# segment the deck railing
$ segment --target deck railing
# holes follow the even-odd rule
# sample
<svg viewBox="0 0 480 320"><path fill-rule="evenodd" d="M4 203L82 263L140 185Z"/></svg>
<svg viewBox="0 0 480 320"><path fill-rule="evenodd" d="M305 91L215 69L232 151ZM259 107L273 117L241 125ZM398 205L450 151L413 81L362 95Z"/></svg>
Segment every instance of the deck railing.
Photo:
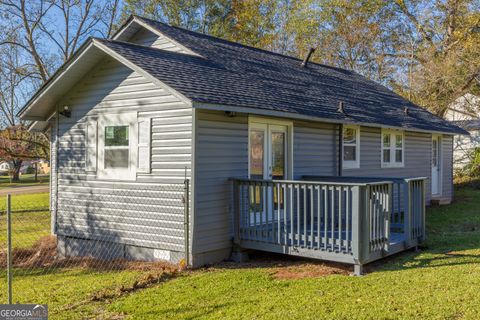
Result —
<svg viewBox="0 0 480 320"><path fill-rule="evenodd" d="M316 257L323 259L362 264L388 254L393 235L396 240L403 239L408 241L424 237L424 180L420 178L400 181L379 180L366 182L330 181L303 181L234 179L234 207L234 240L240 247Z"/></svg>

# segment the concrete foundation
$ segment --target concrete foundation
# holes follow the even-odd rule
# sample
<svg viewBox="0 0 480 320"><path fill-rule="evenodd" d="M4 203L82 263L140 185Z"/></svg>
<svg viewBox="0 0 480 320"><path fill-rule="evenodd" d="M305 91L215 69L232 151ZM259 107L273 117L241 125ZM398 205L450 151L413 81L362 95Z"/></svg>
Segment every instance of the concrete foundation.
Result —
<svg viewBox="0 0 480 320"><path fill-rule="evenodd" d="M122 259L138 261L165 261L176 264L180 262L184 257L184 253L170 250L166 250L159 248L150 248L121 243L98 240L77 238L59 235L57 237L57 252L60 257L90 257L98 259L107 260Z"/></svg>

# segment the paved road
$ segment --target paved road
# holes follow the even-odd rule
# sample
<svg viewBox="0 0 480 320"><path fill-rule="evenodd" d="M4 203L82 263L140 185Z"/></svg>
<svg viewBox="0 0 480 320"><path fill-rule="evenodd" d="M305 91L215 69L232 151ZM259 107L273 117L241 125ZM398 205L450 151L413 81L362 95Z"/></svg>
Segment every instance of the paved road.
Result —
<svg viewBox="0 0 480 320"><path fill-rule="evenodd" d="M9 193L12 194L25 194L40 193L49 192L49 185L40 185L38 186L23 186L0 189L0 196L3 196Z"/></svg>

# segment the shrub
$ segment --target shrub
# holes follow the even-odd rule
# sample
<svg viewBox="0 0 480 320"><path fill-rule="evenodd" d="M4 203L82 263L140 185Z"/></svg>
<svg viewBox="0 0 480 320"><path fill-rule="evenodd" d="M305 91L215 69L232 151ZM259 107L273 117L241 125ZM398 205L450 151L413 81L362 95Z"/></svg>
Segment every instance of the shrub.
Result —
<svg viewBox="0 0 480 320"><path fill-rule="evenodd" d="M475 148L471 153L470 157L469 158L471 159L469 164L465 167L466 174L471 177L480 177L480 148Z"/></svg>
<svg viewBox="0 0 480 320"><path fill-rule="evenodd" d="M34 174L35 172L35 168L32 166L28 166L26 170L26 174Z"/></svg>

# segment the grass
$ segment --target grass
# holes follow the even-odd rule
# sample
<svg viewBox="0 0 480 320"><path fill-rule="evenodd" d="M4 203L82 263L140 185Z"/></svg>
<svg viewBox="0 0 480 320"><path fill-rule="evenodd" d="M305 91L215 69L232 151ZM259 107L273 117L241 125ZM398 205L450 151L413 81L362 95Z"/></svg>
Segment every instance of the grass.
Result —
<svg viewBox="0 0 480 320"><path fill-rule="evenodd" d="M429 209L427 219L428 240L426 249L418 253L408 252L382 262L370 273L363 277L355 277L343 275L332 275L324 277L287 280L279 280L274 275L275 267L256 267L236 268L232 266L195 271L158 286L112 301L108 310L120 314L126 314L129 319L222 319L277 319L281 318L318 319L480 319L480 210L480 190L462 189L457 192L458 201L451 205Z"/></svg>
<svg viewBox="0 0 480 320"><path fill-rule="evenodd" d="M367 275L360 277L338 274L319 277L303 277L292 279L279 279L275 273L284 267L272 264L249 264L239 265L230 263L182 273L167 281L148 287L97 301L91 297L106 290L117 293L122 291L118 288L133 286L145 273L141 271L103 271L81 268L42 269L16 270L14 278L14 300L22 302L48 303L52 319L102 318L151 319L271 319L285 318L318 319L480 319L480 213L480 190L462 188L456 192L457 201L451 205L428 209L427 220L428 239L425 248L418 252L407 252L375 264ZM5 300L4 281L0 281L0 302Z"/></svg>
<svg viewBox="0 0 480 320"><path fill-rule="evenodd" d="M14 248L26 248L30 247L41 237L50 234L50 214L48 210L49 204L49 193L40 193L38 194L11 195L12 221L12 244ZM6 247L6 217L5 213L6 207L6 196L0 196L0 220L0 248Z"/></svg>
<svg viewBox="0 0 480 320"><path fill-rule="evenodd" d="M11 180L10 176L0 176L0 189L15 187L27 186L48 185L50 176L48 175L38 175L38 181L35 181L35 177L34 174L24 174L20 176L20 182L11 182Z"/></svg>
<svg viewBox="0 0 480 320"><path fill-rule="evenodd" d="M49 314L51 319L69 319L90 318L96 316L103 317L116 316L102 307L101 299L95 298L104 296L109 297L118 295L122 290L135 289L142 281L147 284L152 281L161 280L163 269L157 266L157 268L139 267L123 268L118 266L115 261L95 263L85 260L75 264L66 264L62 266L51 265L42 267L14 268L13 275L13 303L45 303L49 305ZM15 259L15 252L20 253L19 259L24 258L27 250L36 244L41 238L50 235L50 212L41 210L48 209L48 192L39 194L12 195L12 245L14 249L14 263L20 261ZM0 263L2 267L0 271L0 279L6 279L5 258L1 252L6 248L6 217L4 213L0 217ZM6 303L6 281L0 281L0 303ZM0 209L5 210L5 197L0 197ZM44 254L40 250L38 254Z"/></svg>
<svg viewBox="0 0 480 320"><path fill-rule="evenodd" d="M34 194L13 194L11 197L11 205L12 211L26 211L30 210L33 211L44 210L48 210L49 206L49 193L38 193ZM5 211L6 207L6 196L0 196L0 210L1 212Z"/></svg>

